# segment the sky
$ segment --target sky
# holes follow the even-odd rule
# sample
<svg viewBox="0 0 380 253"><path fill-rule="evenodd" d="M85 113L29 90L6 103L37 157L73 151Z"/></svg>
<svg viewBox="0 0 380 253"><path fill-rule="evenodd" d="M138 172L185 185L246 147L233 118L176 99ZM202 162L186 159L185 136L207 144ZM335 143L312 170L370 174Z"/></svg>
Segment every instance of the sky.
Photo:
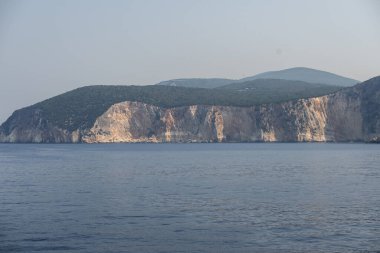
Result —
<svg viewBox="0 0 380 253"><path fill-rule="evenodd" d="M143 85L154 84L167 79L198 77L206 78L217 77L237 79L267 71L298 67L316 68L363 81L380 74L380 1L376 0L184 0L106 0L102 1L90 0L0 0L0 122L5 121L13 111L78 87L99 84L126 85Z"/></svg>

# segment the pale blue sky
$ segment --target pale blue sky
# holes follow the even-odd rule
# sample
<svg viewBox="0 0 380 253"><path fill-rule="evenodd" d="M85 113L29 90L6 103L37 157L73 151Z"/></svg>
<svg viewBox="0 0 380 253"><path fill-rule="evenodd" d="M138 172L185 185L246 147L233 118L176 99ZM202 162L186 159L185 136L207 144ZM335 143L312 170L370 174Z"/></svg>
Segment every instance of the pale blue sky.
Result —
<svg viewBox="0 0 380 253"><path fill-rule="evenodd" d="M0 122L4 121L14 110L77 87L95 84L153 84L166 79L192 77L215 77L240 78L266 71L302 66L324 70L360 80L364 80L380 74L380 1L374 0L264 0L258 1L250 0L151 0L121 1L67 0L63 1L45 0L18 0L14 1L0 0Z"/></svg>

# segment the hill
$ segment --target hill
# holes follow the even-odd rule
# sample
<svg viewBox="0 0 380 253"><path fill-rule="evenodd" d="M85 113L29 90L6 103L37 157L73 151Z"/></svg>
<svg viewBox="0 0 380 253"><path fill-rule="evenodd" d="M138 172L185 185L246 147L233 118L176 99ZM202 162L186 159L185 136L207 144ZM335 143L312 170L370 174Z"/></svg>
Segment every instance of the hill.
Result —
<svg viewBox="0 0 380 253"><path fill-rule="evenodd" d="M114 104L125 101L135 101L166 108L193 105L215 105L238 106L249 106L268 103L277 103L300 98L304 98L328 94L338 89L338 87L330 87L318 91L306 89L289 89L285 86L259 91L255 89L244 92L230 89L227 87L219 89L188 88L184 87L152 85L150 86L88 86L76 89L51 98L26 108L17 111L1 126L5 132L9 132L10 127L9 122L13 121L14 117L20 117L29 110L34 111L40 111L49 122L59 127L70 131L90 127L94 122L98 116L105 112L108 108Z"/></svg>
<svg viewBox="0 0 380 253"><path fill-rule="evenodd" d="M351 87L342 89L327 96L289 100L291 96L301 96L295 91L299 88L296 84L293 90L282 89L277 80L270 81L277 92L259 93L256 89L261 82L243 84L243 90L232 90L228 87L212 89L191 88L163 86L87 86L68 92L14 112L0 128L0 142L34 142L41 143L84 142L88 143L107 142L243 142L270 141L333 141L342 142L353 141L380 142L380 105L379 100L380 76Z"/></svg>
<svg viewBox="0 0 380 253"><path fill-rule="evenodd" d="M156 84L157 85L175 86L182 87L205 88L214 88L229 85L238 84L244 82L260 79L273 79L295 81L300 81L315 84L321 84L345 87L349 87L359 83L359 81L348 78L324 71L309 68L299 67L297 68L293 68L277 71L273 71L262 73L249 77L243 78L238 80L218 78L199 78L179 79L175 79L161 82Z"/></svg>
<svg viewBox="0 0 380 253"><path fill-rule="evenodd" d="M327 96L293 100L280 103L281 99L287 99L291 95L298 95L293 91L289 93L271 93L267 96L257 93L254 85L248 83L243 86L249 90L232 90L228 88L208 89L161 86L90 86L77 89L14 112L0 128L0 142L74 143L81 142L89 143L110 142L237 142L278 141L282 142L327 141L345 142L350 141L380 142L380 105L379 100L380 76L351 87L342 89ZM273 85L279 85L275 79ZM276 86L278 92L281 87ZM261 103L265 101L274 103Z"/></svg>
<svg viewBox="0 0 380 253"><path fill-rule="evenodd" d="M301 67L297 67L295 68L286 69L278 71L272 71L259 74L251 77L247 77L239 80L242 81L246 81L260 79L277 79L288 80L301 81L311 83L334 85L346 87L352 86L360 82L355 80L328 72L319 70Z"/></svg>

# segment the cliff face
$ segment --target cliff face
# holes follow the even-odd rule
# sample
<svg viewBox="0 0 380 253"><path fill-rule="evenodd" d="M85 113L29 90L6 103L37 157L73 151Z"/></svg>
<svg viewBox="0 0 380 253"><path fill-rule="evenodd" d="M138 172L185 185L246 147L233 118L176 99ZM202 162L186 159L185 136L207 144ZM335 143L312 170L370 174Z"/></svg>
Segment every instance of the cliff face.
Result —
<svg viewBox="0 0 380 253"><path fill-rule="evenodd" d="M265 105L245 108L222 106L195 106L166 109L135 102L126 102L113 105L108 111L98 118L93 127L83 134L82 140L89 143L98 142L250 142L263 141L267 142L278 141L282 142L305 141L357 141L366 140L366 136L362 131L362 119L359 100L346 100L343 95L333 99L328 96L306 99L274 105Z"/></svg>
<svg viewBox="0 0 380 253"><path fill-rule="evenodd" d="M195 105L171 108L167 109L138 102L123 102L112 105L108 110L98 117L91 128L81 129L72 132L52 125L44 116L42 111L24 109L17 111L1 126L0 141L5 142L79 142L92 143L115 142L254 142L261 141L268 142L277 141L281 142L328 141L344 142L349 141L380 141L380 78L375 78L354 87L342 90L331 95L315 98L303 99L277 104L271 104L248 107L214 106Z"/></svg>
<svg viewBox="0 0 380 253"><path fill-rule="evenodd" d="M198 105L167 109L135 102L125 102L114 105L97 119L93 127L84 133L82 140L89 143L96 142L237 142L260 141L325 141L323 129L326 123L325 98L314 98L316 99L305 100L277 105L270 105L244 108L240 107L218 106L202 106Z"/></svg>

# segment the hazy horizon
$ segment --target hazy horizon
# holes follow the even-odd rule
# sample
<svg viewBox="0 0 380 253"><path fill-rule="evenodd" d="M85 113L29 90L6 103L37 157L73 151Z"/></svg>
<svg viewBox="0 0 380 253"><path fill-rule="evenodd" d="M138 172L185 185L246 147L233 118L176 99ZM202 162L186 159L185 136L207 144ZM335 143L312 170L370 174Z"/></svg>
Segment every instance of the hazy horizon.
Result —
<svg viewBox="0 0 380 253"><path fill-rule="evenodd" d="M380 34L378 30L380 23L380 2L375 0L355 1L302 1L298 0L280 1L218 1L214 0L200 1L176 1L172 0L150 1L49 1L45 0L17 1L2 0L0 4L0 98L0 125L15 110L80 86L99 84L147 85L170 79L183 78L224 78L237 79L268 71L299 67L306 67L326 71L362 81L379 75L380 58L376 55L380 50Z"/></svg>

